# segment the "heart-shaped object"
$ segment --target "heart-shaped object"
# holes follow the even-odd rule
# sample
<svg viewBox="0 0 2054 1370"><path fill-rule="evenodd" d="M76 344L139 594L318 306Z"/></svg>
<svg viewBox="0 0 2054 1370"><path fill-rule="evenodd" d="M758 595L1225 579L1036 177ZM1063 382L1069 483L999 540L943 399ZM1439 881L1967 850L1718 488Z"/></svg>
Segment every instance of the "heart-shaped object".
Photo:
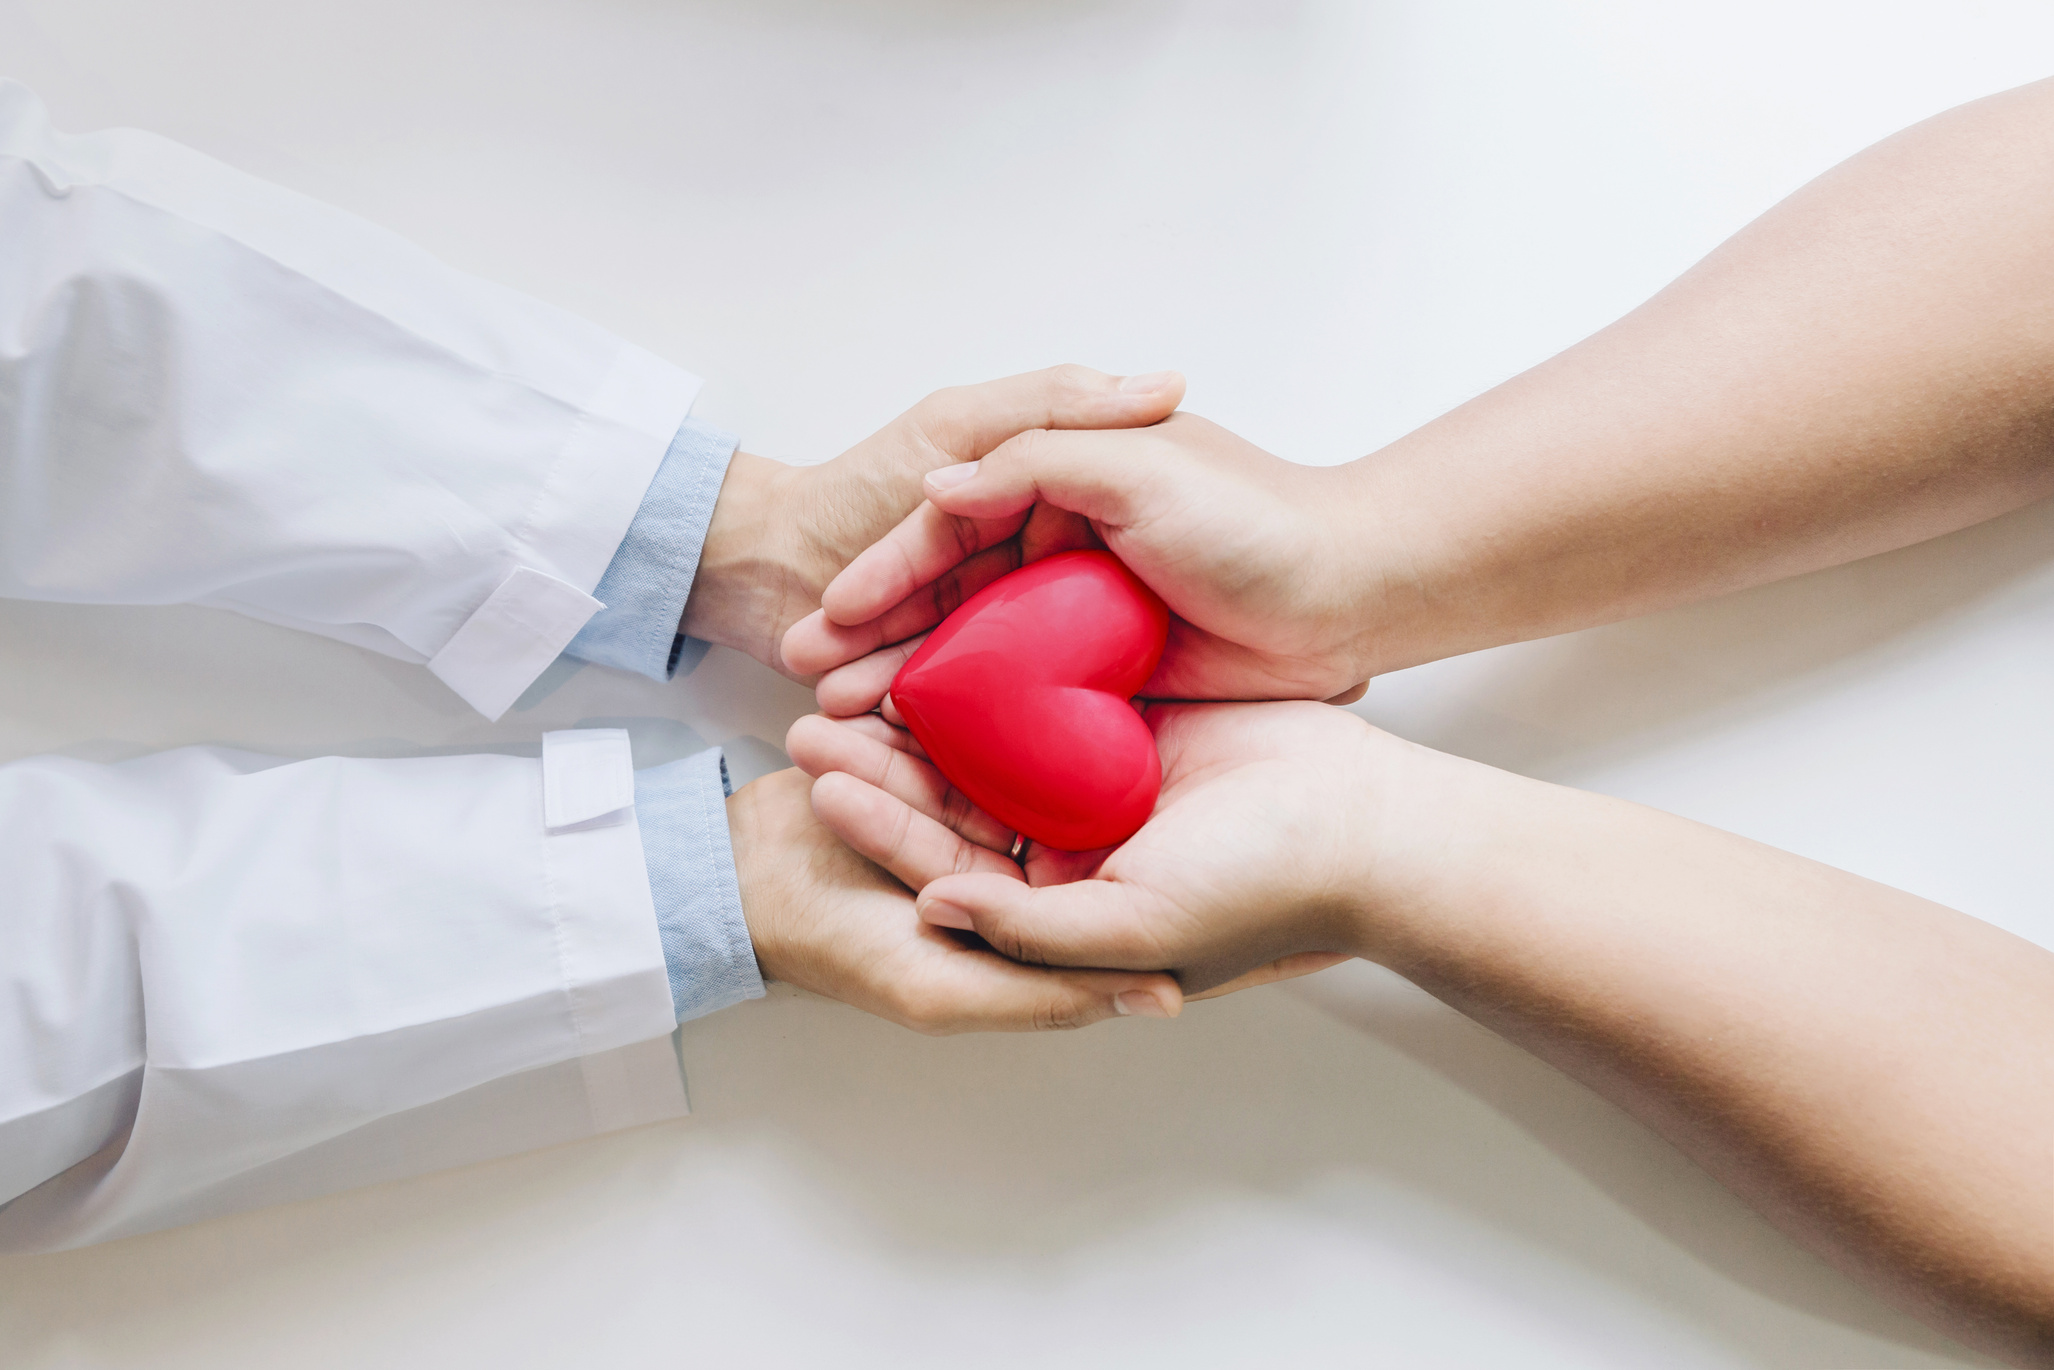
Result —
<svg viewBox="0 0 2054 1370"><path fill-rule="evenodd" d="M1165 646L1169 614L1161 599L1109 552L1083 551L1055 555L1020 569L986 587L947 617L899 671L891 686L892 700L930 759L958 789L999 821L1037 843L1067 851L1091 850L1124 841L1148 819L1160 786L1162 769L1151 733L1129 701L1153 672Z"/></svg>

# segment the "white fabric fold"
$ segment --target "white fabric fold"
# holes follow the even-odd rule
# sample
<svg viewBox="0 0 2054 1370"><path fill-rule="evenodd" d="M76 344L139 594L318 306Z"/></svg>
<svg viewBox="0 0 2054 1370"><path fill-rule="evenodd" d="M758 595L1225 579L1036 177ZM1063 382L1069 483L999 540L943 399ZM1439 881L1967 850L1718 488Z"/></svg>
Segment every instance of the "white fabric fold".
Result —
<svg viewBox="0 0 2054 1370"><path fill-rule="evenodd" d="M698 390L698 379L566 312L451 269L387 231L141 131L59 135L27 89L0 81L0 558L0 596L73 602L213 604L423 663L490 717L510 706L599 605L591 597Z"/></svg>
<svg viewBox="0 0 2054 1370"><path fill-rule="evenodd" d="M552 731L543 735L544 824L552 834L583 825L624 822L631 816L636 801L630 741L625 729L580 729Z"/></svg>
<svg viewBox="0 0 2054 1370"><path fill-rule="evenodd" d="M0 767L0 866L10 877L0 901L0 1179L0 1250L82 1245L236 1207L333 1188L336 1175L405 1173L452 1161L446 1144L414 1165L394 1154L387 1120L450 1103L445 1123L496 1155L494 1138L544 1134L555 1140L683 1111L676 1069L652 1070L649 1042L668 1050L675 1017L632 803L610 824L547 828L544 764L502 756L292 761L193 747L111 767L45 757ZM608 729L593 744L557 743L578 794L603 798L633 781L624 736ZM572 1119L518 1117L523 1089L498 1083L570 1066L583 1104ZM512 1114L460 1124L483 1100L499 1098Z"/></svg>

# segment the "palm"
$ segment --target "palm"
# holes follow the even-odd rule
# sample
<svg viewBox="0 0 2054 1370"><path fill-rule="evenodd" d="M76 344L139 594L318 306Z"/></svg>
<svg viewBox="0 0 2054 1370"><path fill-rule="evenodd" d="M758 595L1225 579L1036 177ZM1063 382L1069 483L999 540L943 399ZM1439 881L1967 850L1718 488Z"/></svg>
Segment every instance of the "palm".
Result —
<svg viewBox="0 0 2054 1370"><path fill-rule="evenodd" d="M898 880L845 845L819 821L807 799L813 783L795 769L760 778L737 793L729 808L742 900L759 965L766 978L784 981L929 1033L1077 1026L1108 1015L1111 995L1133 989L1154 989L1162 978L1086 971L1043 971L1015 964L920 920L909 892Z"/></svg>
<svg viewBox="0 0 2054 1370"><path fill-rule="evenodd" d="M1153 935L1189 992L1222 985L1250 970L1341 943L1318 915L1332 859L1354 839L1343 816L1318 794L1331 793L1310 770L1341 764L1370 731L1358 718L1317 703L1155 705L1148 714L1164 764L1164 784L1154 815L1136 835L1101 861L1095 878L1145 894ZM1277 872L1292 873L1281 885Z"/></svg>
<svg viewBox="0 0 2054 1370"><path fill-rule="evenodd" d="M1145 894L1159 966L1177 966L1187 989L1233 988L1317 969L1345 957L1322 950L1340 943L1317 924L1278 919L1276 911L1313 907L1325 853L1348 841L1345 825L1330 807L1314 801L1306 767L1339 763L1370 731L1358 718L1320 704L1284 703L1260 705L1156 705L1147 713L1164 765L1164 783L1152 818L1131 840L1107 852L1065 853L1029 845L1024 872L1004 856L1014 836L972 805L927 763L912 737L874 717L838 723L816 715L796 724L786 744L800 767L838 783L815 787L815 809L838 836L918 890L943 875L996 873L1040 887L1091 879ZM1282 888L1267 874L1291 868L1306 888ZM1294 851L1280 862L1275 850L1282 843Z"/></svg>

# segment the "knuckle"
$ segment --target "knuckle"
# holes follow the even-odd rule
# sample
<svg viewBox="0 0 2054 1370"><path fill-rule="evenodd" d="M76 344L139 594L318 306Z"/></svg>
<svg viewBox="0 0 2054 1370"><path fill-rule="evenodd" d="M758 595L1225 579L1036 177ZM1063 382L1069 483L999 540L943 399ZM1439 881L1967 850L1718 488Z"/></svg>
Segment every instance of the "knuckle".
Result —
<svg viewBox="0 0 2054 1370"><path fill-rule="evenodd" d="M982 531L974 518L951 516L948 525L948 530L955 542L958 563L967 560L982 548ZM952 574L944 576L934 584L937 593L956 589L958 577Z"/></svg>
<svg viewBox="0 0 2054 1370"><path fill-rule="evenodd" d="M952 460L955 439L973 405L966 386L940 388L921 399L906 415L914 436L928 449L931 456L941 460Z"/></svg>
<svg viewBox="0 0 2054 1370"><path fill-rule="evenodd" d="M1092 369L1076 363L1063 363L1050 368L1048 372L1048 389L1058 398L1066 392L1080 392L1093 388L1098 374Z"/></svg>
<svg viewBox="0 0 2054 1370"><path fill-rule="evenodd" d="M1001 468L1016 465L1032 466L1040 461L1048 450L1051 443L1051 430L1045 427L1037 427L1021 431L985 460Z"/></svg>
<svg viewBox="0 0 2054 1370"><path fill-rule="evenodd" d="M905 755L879 742L878 748L882 755L876 757L877 767L875 778L869 781L876 787L892 794L897 794L904 784L903 776Z"/></svg>
<svg viewBox="0 0 2054 1370"><path fill-rule="evenodd" d="M1036 1006L1032 1020L1035 1029L1039 1031L1074 1031L1095 1021L1094 1016L1073 1000L1066 998L1045 1002Z"/></svg>
<svg viewBox="0 0 2054 1370"><path fill-rule="evenodd" d="M896 1003L897 1015L902 1024L914 1031L930 1036L948 1035L956 1030L956 1016L952 1007L940 996L927 989L914 989L901 992Z"/></svg>
<svg viewBox="0 0 2054 1370"><path fill-rule="evenodd" d="M964 598L960 579L953 575L944 575L929 587L930 608L937 622L948 617L961 603ZM962 534L959 529L959 541L964 541ZM965 546L965 556L972 549Z"/></svg>
<svg viewBox="0 0 2054 1370"><path fill-rule="evenodd" d="M923 397L913 408L913 413L924 418L945 418L960 412L964 405L965 386L941 387Z"/></svg>
<svg viewBox="0 0 2054 1370"><path fill-rule="evenodd" d="M880 848L880 863L888 867L902 859L909 845L912 826L912 810L901 803L893 807L890 830Z"/></svg>
<svg viewBox="0 0 2054 1370"><path fill-rule="evenodd" d="M995 952L1012 961L1027 965L1046 965L1047 961L1039 948L1008 922L980 929L980 935Z"/></svg>
<svg viewBox="0 0 2054 1370"><path fill-rule="evenodd" d="M960 832L973 813L973 807L967 796L951 785L942 796L940 807L940 817L945 826Z"/></svg>

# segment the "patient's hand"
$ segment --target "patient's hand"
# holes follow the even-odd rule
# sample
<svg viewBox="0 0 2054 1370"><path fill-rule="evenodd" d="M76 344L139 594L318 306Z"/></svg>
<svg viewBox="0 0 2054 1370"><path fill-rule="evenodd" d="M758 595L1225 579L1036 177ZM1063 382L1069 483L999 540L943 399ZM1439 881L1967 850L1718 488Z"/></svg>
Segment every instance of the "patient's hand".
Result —
<svg viewBox="0 0 2054 1370"><path fill-rule="evenodd" d="M1079 547L1108 547L1163 598L1174 614L1162 662L1141 693L1159 699L1323 699L1344 694L1369 676L1382 595L1399 593L1408 557L1380 502L1364 502L1343 473L1283 461L1208 421L1181 412L1141 432L1029 432L1000 445L976 467L931 472L922 504L827 586L821 610L798 621L783 641L788 668L823 675L818 700L828 714L848 717L874 709L921 635L978 588L1027 562Z"/></svg>
<svg viewBox="0 0 2054 1370"><path fill-rule="evenodd" d="M745 916L763 975L833 998L923 1032L937 1034L979 1030L1018 1031L1082 1026L1118 1014L1174 1015L1182 1002L1177 984L1165 974L1037 968L1014 963L918 917L910 891L877 866L848 848L816 818L808 799L814 782L794 768L749 783L728 800L728 814ZM902 868L924 882L945 870L915 861Z"/></svg>
<svg viewBox="0 0 2054 1370"><path fill-rule="evenodd" d="M690 636L732 647L790 674L777 647L789 626L816 610L825 587L857 553L883 537L923 500L922 476L934 468L977 459L1021 431L1044 428L1118 428L1153 424L1173 411L1184 395L1184 381L1174 372L1122 379L1078 366L1062 366L1010 378L935 392L878 432L828 463L796 467L746 453L736 453L720 491L679 631Z"/></svg>
<svg viewBox="0 0 2054 1370"><path fill-rule="evenodd" d="M1147 716L1163 759L1164 781L1154 816L1132 839L1111 850L1069 855L1030 845L1024 872L1003 856L1015 836L964 799L922 756L914 738L878 719L801 718L788 735L787 747L797 765L818 775L813 794L814 812L848 843L922 891L921 911L926 920L975 932L1006 957L1033 964L1089 964L1143 969L1174 966L1186 990L1220 993L1316 970L1358 953L1361 889L1355 876L1367 838L1364 808L1374 802L1362 782L1386 738L1352 715L1317 703L1151 706Z"/></svg>

